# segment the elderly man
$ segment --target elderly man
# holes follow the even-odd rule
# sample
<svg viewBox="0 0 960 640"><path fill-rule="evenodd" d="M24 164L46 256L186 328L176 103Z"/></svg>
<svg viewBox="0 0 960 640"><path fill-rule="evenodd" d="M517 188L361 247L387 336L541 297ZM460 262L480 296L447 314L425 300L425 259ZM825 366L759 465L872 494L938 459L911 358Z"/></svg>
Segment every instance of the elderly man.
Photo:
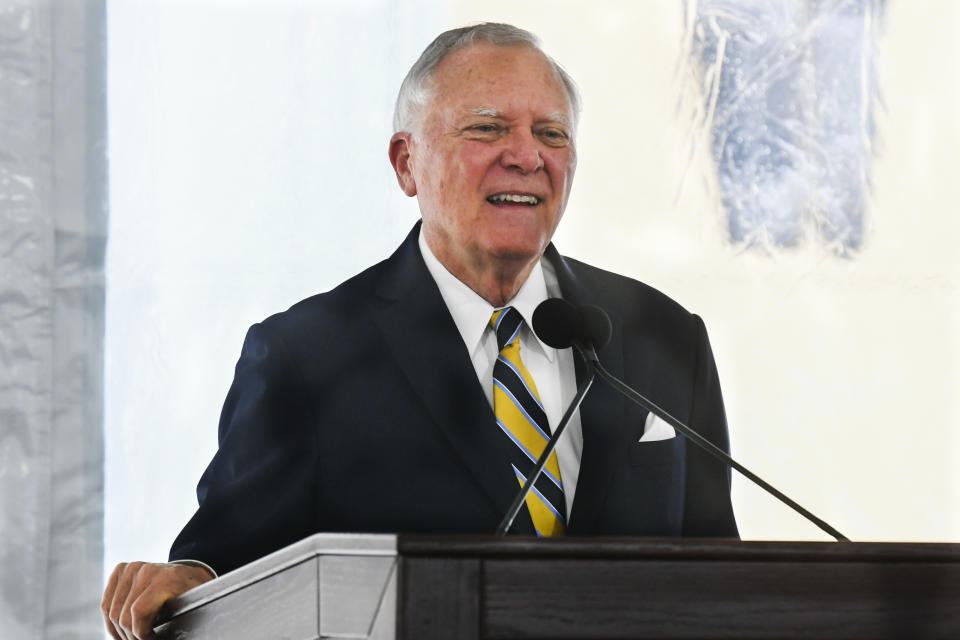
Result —
<svg viewBox="0 0 960 640"><path fill-rule="evenodd" d="M221 417L218 450L198 486L199 509L173 545L170 564L121 563L112 574L102 602L108 628L115 638L149 637L152 619L165 599L318 531L482 534L494 531L575 392L579 365L569 350L556 350L540 342L530 329L532 310L548 296L599 305L611 314L614 336L600 355L608 367L719 446L729 446L716 368L701 320L643 284L561 257L549 242L564 212L577 162L575 140L579 102L572 79L541 50L533 34L508 25L484 24L443 33L428 47L406 77L399 94L389 156L402 191L418 198L422 219L394 255L329 292L308 299L250 328ZM737 536L726 469L603 386L596 386L582 406L519 515L511 532L530 535Z"/></svg>

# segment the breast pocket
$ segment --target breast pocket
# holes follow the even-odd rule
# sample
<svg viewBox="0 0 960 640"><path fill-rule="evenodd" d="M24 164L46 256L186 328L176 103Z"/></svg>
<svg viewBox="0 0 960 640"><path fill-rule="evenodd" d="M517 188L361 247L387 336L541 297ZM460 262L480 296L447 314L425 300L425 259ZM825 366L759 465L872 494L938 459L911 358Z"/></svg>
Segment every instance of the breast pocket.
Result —
<svg viewBox="0 0 960 640"><path fill-rule="evenodd" d="M637 442L631 443L628 453L628 464L632 467L660 467L668 465L678 465L684 453L684 444L681 437L675 436L669 439L646 442Z"/></svg>
<svg viewBox="0 0 960 640"><path fill-rule="evenodd" d="M632 442L628 444L627 463L614 474L599 530L620 535L669 537L681 535L685 489L685 442L680 436L667 439L647 442Z"/></svg>

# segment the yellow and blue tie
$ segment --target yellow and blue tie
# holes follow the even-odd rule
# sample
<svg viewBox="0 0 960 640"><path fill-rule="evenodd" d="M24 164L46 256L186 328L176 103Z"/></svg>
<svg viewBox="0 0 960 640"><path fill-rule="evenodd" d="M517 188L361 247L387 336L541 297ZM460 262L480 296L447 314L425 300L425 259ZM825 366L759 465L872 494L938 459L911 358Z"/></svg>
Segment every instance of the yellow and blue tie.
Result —
<svg viewBox="0 0 960 640"><path fill-rule="evenodd" d="M520 358L519 335L524 322L520 313L511 306L493 312L490 323L496 334L499 355L493 369L494 409L497 425L513 442L511 465L519 483L522 487L534 468L549 439L547 432L549 425L538 391L531 375ZM541 474L525 500L538 536L557 536L564 534L566 515L565 500L556 452L552 452Z"/></svg>

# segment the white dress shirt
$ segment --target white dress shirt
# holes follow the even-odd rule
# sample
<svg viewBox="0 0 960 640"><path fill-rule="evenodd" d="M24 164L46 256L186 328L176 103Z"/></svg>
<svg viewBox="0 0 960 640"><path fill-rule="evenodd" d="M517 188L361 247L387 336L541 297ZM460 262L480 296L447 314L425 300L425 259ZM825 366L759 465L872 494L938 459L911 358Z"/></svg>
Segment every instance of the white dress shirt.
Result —
<svg viewBox="0 0 960 640"><path fill-rule="evenodd" d="M533 312L538 304L549 297L562 297L553 266L540 259L517 294L506 306L512 306L520 312L526 324L520 335L520 356L533 377L541 397L552 433L576 394L575 366L571 349L557 350L541 342L531 329ZM493 367L499 355L495 333L488 323L495 308L449 272L432 253L421 230L419 238L419 246L428 270L438 286L442 297L461 335L489 404L493 409ZM583 442L579 412L576 412L556 448L568 517L571 511L579 473ZM492 420L491 432L502 434Z"/></svg>

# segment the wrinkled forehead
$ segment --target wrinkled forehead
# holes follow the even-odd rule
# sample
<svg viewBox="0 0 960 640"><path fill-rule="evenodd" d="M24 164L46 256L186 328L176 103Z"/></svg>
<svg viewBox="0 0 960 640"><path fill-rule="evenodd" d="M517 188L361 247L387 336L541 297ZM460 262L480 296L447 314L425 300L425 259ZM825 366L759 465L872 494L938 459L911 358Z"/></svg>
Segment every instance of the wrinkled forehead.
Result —
<svg viewBox="0 0 960 640"><path fill-rule="evenodd" d="M553 110L549 116L572 127L576 118L574 99L555 63L538 48L528 45L498 45L481 42L470 44L450 52L440 60L427 79L426 86L429 92L428 102L442 97L449 99L466 99L464 92L474 88L504 89L517 84L514 76L520 68L526 72L525 82L545 81L552 84L565 101L565 112ZM475 97L473 103L465 106L481 115L504 116L494 104ZM526 57L526 64L516 64L519 56Z"/></svg>

